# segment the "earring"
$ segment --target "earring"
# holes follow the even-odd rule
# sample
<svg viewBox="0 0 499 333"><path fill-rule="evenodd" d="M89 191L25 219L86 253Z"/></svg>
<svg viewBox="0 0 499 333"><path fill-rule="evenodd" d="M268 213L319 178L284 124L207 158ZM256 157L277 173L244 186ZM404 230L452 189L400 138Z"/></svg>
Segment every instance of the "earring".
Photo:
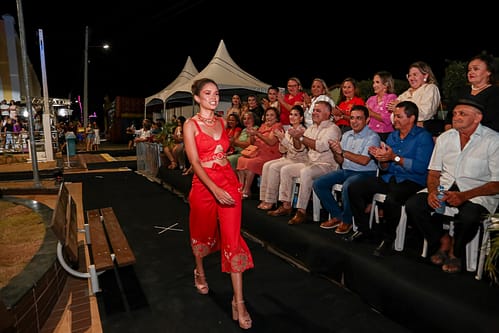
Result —
<svg viewBox="0 0 499 333"><path fill-rule="evenodd" d="M427 80L427 78L424 78L424 82L428 81Z"/></svg>

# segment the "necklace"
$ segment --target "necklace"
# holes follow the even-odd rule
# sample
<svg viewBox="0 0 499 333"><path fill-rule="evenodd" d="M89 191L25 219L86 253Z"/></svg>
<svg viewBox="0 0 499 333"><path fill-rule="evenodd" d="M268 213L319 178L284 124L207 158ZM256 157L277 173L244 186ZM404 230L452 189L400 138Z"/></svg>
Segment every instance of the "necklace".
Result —
<svg viewBox="0 0 499 333"><path fill-rule="evenodd" d="M480 87L476 87L473 85L471 85L471 89L475 91L483 90L484 89L490 86L492 84L485 84L484 86Z"/></svg>
<svg viewBox="0 0 499 333"><path fill-rule="evenodd" d="M216 117L214 116L211 118L206 118L200 115L202 114L198 113L197 112L197 116L199 120L203 122L208 126L214 126L216 121Z"/></svg>

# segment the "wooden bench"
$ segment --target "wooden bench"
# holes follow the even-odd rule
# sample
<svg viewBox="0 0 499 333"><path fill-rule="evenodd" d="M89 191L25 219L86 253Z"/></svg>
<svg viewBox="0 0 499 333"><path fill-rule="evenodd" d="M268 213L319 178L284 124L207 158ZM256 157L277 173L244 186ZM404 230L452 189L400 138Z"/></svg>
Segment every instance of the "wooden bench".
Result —
<svg viewBox="0 0 499 333"><path fill-rule="evenodd" d="M90 279L92 293L96 293L101 291L99 284L98 275L106 271L113 269L126 306L127 305L117 268L134 264L136 259L116 216L111 207L90 210L86 212L87 221L82 229L78 227L76 204L63 182L60 187L57 202L52 217L51 228L58 239L57 254L58 259L64 269L70 274L76 277ZM85 233L84 241L79 240L78 233ZM87 262L84 253L88 251L89 262Z"/></svg>

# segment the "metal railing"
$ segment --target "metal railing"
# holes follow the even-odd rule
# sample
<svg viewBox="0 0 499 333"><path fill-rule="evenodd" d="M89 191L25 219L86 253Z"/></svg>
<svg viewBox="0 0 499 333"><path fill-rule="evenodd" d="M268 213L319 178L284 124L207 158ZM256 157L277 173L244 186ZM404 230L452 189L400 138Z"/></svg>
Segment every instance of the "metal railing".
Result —
<svg viewBox="0 0 499 333"><path fill-rule="evenodd" d="M162 145L157 143L145 142L137 142L136 145L137 167L137 173L141 174L148 177L156 178L158 175L159 169L161 165L161 157Z"/></svg>

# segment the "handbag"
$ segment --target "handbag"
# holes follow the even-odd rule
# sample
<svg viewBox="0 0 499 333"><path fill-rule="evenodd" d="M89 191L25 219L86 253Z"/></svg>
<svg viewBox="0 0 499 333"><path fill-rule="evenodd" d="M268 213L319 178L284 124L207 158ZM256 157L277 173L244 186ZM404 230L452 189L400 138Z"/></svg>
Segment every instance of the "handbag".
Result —
<svg viewBox="0 0 499 333"><path fill-rule="evenodd" d="M249 158L253 158L257 156L258 152L258 146L249 144L249 146L242 150L241 155L244 157Z"/></svg>

